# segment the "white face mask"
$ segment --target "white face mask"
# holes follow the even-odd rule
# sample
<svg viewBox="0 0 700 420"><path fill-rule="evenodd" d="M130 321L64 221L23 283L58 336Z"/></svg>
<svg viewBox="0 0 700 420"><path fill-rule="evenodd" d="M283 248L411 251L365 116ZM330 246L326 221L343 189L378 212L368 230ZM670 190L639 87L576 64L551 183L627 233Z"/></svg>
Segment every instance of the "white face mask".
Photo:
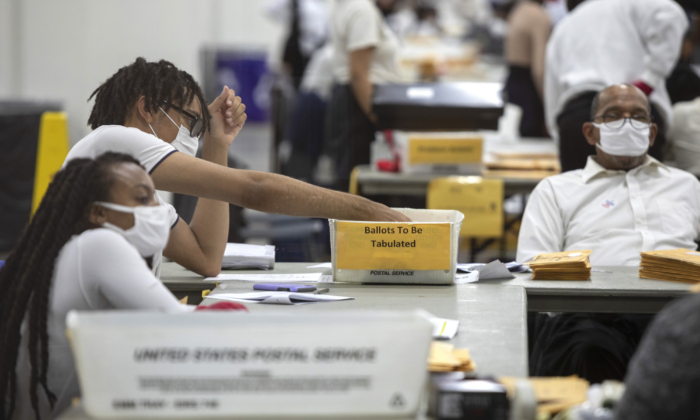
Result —
<svg viewBox="0 0 700 420"><path fill-rule="evenodd" d="M595 145L608 155L634 157L643 155L648 151L650 142L650 127L648 126L642 129L637 129L633 127L629 121L625 121L622 127L618 129L614 129L610 128L604 124L592 123L595 127L599 128L600 134L600 141Z"/></svg>
<svg viewBox="0 0 700 420"><path fill-rule="evenodd" d="M190 131L184 125L180 125L178 130L178 134L171 144L175 149L181 152L194 157L198 149L199 143L199 139L196 137L190 137ZM178 126L175 122L160 106L159 108L168 118L174 124ZM155 137L158 137L150 124L149 125Z"/></svg>
<svg viewBox="0 0 700 420"><path fill-rule="evenodd" d="M142 206L132 207L124 206L112 203L100 202L94 203L115 211L127 213L132 213L136 222L132 228L125 230L113 224L106 222L101 226L116 231L126 238L138 251L142 257L150 257L162 251L167 244L170 232L170 225L168 215L168 209L164 206Z"/></svg>

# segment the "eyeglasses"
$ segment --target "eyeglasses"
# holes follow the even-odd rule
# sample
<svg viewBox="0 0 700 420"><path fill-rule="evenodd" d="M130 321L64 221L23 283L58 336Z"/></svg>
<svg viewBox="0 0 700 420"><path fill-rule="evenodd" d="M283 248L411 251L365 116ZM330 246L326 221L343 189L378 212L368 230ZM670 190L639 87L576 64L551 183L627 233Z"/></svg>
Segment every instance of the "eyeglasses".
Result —
<svg viewBox="0 0 700 420"><path fill-rule="evenodd" d="M199 138L203 134L204 130L204 121L202 118L195 115L171 103L164 101L165 104L175 109L182 114L191 120L190 127L190 136Z"/></svg>
<svg viewBox="0 0 700 420"><path fill-rule="evenodd" d="M592 118L595 120L600 119L605 126L612 129L621 129L627 121L635 129L643 129L648 127L651 125L652 121L650 117L645 115L634 115L630 117L625 117L615 114L606 114Z"/></svg>

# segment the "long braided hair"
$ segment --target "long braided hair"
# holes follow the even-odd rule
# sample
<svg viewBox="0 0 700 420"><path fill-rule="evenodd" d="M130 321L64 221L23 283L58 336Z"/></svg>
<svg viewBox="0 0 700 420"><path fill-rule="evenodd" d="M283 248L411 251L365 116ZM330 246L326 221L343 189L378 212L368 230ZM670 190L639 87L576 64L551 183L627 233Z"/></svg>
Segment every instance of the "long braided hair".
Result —
<svg viewBox="0 0 700 420"><path fill-rule="evenodd" d="M52 407L57 399L48 387L47 376L49 362L47 320L49 309L49 292L51 287L55 263L60 251L71 237L90 228L89 217L91 206L94 201L109 201L111 188L114 182L113 166L130 162L139 165L138 161L129 155L113 153L106 153L95 159L75 159L68 163L65 168L57 172L30 224L26 227L15 248L0 271L0 355L0 419L11 418L15 408L15 399L17 391L17 378L16 367L21 339L21 327L26 314L28 330L28 353L31 366L30 387L30 398L36 419L40 418L39 410L38 387L43 389Z"/></svg>
<svg viewBox="0 0 700 420"><path fill-rule="evenodd" d="M157 111L159 106L167 112L171 104L175 103L183 107L190 103L194 97L198 98L201 104L205 130L209 129L211 116L207 107L201 88L191 75L184 71L180 70L168 61L148 62L140 56L131 64L120 69L93 92L87 101L96 98L87 124L94 130L103 125L124 125L127 117L141 96L145 96L145 106L147 111L152 112Z"/></svg>

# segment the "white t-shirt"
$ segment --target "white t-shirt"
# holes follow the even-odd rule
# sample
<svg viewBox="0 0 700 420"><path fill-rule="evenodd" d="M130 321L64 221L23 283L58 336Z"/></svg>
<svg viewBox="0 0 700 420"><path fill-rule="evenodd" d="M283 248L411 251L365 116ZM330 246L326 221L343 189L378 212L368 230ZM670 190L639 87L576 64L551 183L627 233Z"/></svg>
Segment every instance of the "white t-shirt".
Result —
<svg viewBox="0 0 700 420"><path fill-rule="evenodd" d="M593 266L638 266L640 262L640 252L681 248L696 249L695 241L700 235L700 182L691 174L665 165L650 157L642 165L629 171L605 170L591 155L585 168L549 177L540 182L530 196L523 219L518 240L517 261L526 262L538 254L579 250L593 250L589 260Z"/></svg>
<svg viewBox="0 0 700 420"><path fill-rule="evenodd" d="M135 248L117 233L107 229L93 229L73 237L65 244L56 260L49 300L49 308L47 324L49 352L48 388L58 398L52 411L43 390L38 390L40 411L43 419L54 418L69 406L72 399L80 394L73 358L66 335L66 315L71 310L85 311L111 309L148 309L171 312L191 311L194 307L180 304L177 300L153 274ZM13 418L18 419L34 418L29 393L31 367L27 350L28 328L25 317L22 327L22 336L17 365L17 405Z"/></svg>
<svg viewBox="0 0 700 420"><path fill-rule="evenodd" d="M372 0L337 0L331 19L331 37L335 52L333 74L337 83L346 84L350 82L349 56L351 52L370 47L375 47L370 68L370 81L374 84L380 84L397 83L401 81L397 57L399 41L385 22L380 11Z"/></svg>
<svg viewBox="0 0 700 420"><path fill-rule="evenodd" d="M106 152L124 153L132 156L140 162L150 174L169 156L177 151L172 145L136 128L126 127L118 125L106 125L97 128L81 140L70 150L65 161L64 166L71 160L77 158L96 158ZM167 203L156 193L155 197L158 202L168 208L171 228L174 228L178 221L179 217L174 207ZM162 263L162 252L153 256L153 271L156 277L160 277L160 271Z"/></svg>

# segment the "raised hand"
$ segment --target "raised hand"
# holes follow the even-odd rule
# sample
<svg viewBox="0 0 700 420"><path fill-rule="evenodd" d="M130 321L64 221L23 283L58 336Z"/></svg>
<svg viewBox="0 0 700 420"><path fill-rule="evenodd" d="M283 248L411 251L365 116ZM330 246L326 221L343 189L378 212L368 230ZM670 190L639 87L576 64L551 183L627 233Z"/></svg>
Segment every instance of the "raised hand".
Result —
<svg viewBox="0 0 700 420"><path fill-rule="evenodd" d="M242 128L247 118L245 111L246 107L239 96L236 96L234 91L225 86L222 92L208 107L212 117L210 129L208 135L214 140L228 146L231 144Z"/></svg>

